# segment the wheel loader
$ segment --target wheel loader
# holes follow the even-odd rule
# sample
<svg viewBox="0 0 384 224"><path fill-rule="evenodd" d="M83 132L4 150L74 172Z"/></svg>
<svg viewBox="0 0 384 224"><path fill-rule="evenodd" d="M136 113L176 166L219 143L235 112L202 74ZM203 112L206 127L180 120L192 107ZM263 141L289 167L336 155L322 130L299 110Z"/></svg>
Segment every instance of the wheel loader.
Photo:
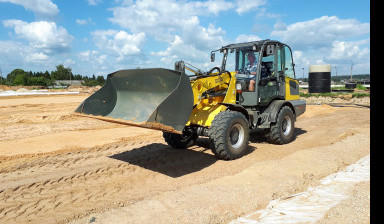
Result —
<svg viewBox="0 0 384 224"><path fill-rule="evenodd" d="M158 130L162 131L165 140L172 148L186 148L195 144L198 137L208 137L214 154L218 159L229 160L239 158L247 152L250 130L257 129L266 136L269 141L275 144L285 144L293 141L296 118L305 112L307 103L299 98L299 84L295 77L294 65L291 50L289 46L278 41L266 39L258 41L232 44L220 48L211 52L211 62L218 64L209 71L205 72L187 65L182 61L175 62L175 70L159 68L120 70L108 75L105 85L99 90L82 102L76 110L75 114L111 122ZM221 55L221 60L215 61L216 54ZM186 70L192 71L187 75ZM254 57L251 62L250 55Z"/></svg>

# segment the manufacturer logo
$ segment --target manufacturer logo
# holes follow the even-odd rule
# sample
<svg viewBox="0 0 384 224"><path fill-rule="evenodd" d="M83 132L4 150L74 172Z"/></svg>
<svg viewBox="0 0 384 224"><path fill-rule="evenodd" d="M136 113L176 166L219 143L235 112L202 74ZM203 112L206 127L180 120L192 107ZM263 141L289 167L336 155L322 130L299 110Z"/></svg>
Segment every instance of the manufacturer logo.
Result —
<svg viewBox="0 0 384 224"><path fill-rule="evenodd" d="M223 82L223 78L221 77L219 77L219 78L215 80L215 83Z"/></svg>

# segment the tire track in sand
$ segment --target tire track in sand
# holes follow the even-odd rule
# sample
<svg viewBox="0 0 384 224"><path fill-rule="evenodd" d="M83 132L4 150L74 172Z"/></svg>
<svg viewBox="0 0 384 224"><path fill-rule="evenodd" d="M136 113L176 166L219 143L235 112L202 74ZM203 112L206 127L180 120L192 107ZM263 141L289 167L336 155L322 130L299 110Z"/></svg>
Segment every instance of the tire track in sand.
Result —
<svg viewBox="0 0 384 224"><path fill-rule="evenodd" d="M173 150L159 139L150 141L145 139L132 142L120 142L99 147L95 147L80 151L66 152L50 155L42 156L33 160L4 167L0 169L0 178L2 182L0 189L0 223L27 222L33 223L50 222L62 222L66 219L76 218L90 211L119 206L124 202L130 201L134 202L157 193L161 190L169 190L173 185L164 185L164 180L201 169L200 164L195 161L202 159L198 156L190 157L184 153L197 154L192 150ZM183 171L174 167L186 167ZM210 154L211 162L216 161Z"/></svg>

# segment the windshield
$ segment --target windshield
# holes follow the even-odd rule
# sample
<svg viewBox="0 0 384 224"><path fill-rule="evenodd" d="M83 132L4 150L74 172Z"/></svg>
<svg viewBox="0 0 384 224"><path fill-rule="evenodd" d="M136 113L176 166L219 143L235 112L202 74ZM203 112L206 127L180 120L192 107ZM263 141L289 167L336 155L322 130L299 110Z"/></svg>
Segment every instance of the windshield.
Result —
<svg viewBox="0 0 384 224"><path fill-rule="evenodd" d="M259 60L259 52L247 50L238 50L237 49L236 54L235 63L236 61L235 71L236 71L240 74L244 74L251 73L252 71L256 72L258 60Z"/></svg>
<svg viewBox="0 0 384 224"><path fill-rule="evenodd" d="M251 70L256 68L259 58L259 52L250 50L242 50L236 49L238 50L229 50L227 57L226 63L225 70L231 72L236 71L240 74L244 74ZM221 64L223 59L224 54L216 54L216 57L217 56L215 60L211 65L213 67L217 67L221 68Z"/></svg>

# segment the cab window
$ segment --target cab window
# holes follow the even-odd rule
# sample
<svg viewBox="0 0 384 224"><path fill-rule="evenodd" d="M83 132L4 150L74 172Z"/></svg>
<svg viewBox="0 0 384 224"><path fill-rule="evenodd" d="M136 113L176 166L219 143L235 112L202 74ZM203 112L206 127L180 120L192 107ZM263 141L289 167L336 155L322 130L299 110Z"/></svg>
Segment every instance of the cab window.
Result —
<svg viewBox="0 0 384 224"><path fill-rule="evenodd" d="M293 61L292 58L292 54L290 49L287 45L283 45L282 54L283 52L282 63L283 61L282 65L284 73L284 75L291 78L295 78L294 67Z"/></svg>

